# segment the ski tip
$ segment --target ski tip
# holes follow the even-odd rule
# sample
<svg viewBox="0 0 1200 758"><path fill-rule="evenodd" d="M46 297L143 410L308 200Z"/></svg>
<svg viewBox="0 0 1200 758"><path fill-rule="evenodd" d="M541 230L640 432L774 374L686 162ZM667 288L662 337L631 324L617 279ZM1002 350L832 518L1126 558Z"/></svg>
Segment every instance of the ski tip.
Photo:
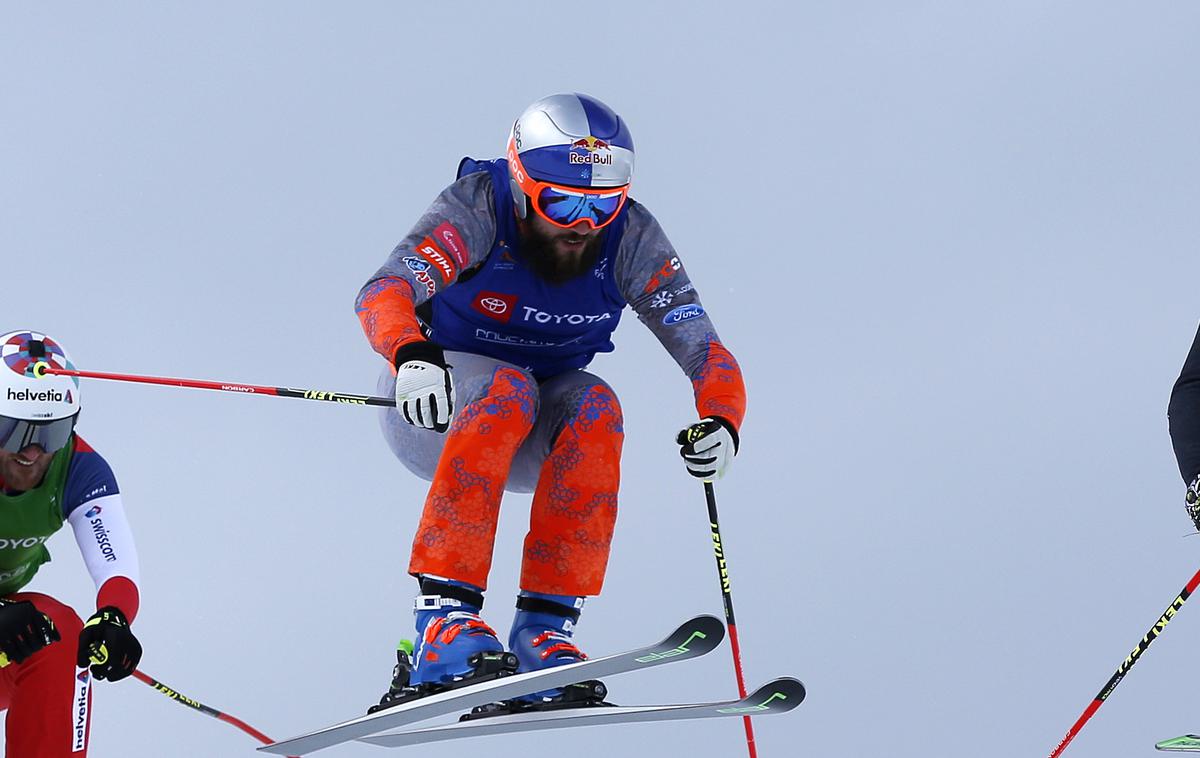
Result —
<svg viewBox="0 0 1200 758"><path fill-rule="evenodd" d="M646 665L655 665L662 662L684 660L705 655L716 649L724 639L725 627L722 621L714 616L701 615L691 619L678 627L674 632L657 645L647 648L644 653L634 659L637 664Z"/></svg>
<svg viewBox="0 0 1200 758"><path fill-rule="evenodd" d="M743 699L717 709L717 713L724 715L742 715L747 716L768 715L788 712L802 703L806 696L804 685L797 679L790 677L783 677L764 684Z"/></svg>
<svg viewBox="0 0 1200 758"><path fill-rule="evenodd" d="M1156 749L1162 751L1196 752L1200 752L1200 735L1190 734L1181 736L1161 741L1155 744Z"/></svg>
<svg viewBox="0 0 1200 758"><path fill-rule="evenodd" d="M725 634L725 626L721 619L711 615L698 615L678 627L667 639L664 643L689 640L699 643L698 646L707 652L715 648L723 641Z"/></svg>
<svg viewBox="0 0 1200 758"><path fill-rule="evenodd" d="M751 702L755 708L760 708L760 712L782 713L792 710L803 702L807 694L806 689L801 681L792 677L780 677L761 686L744 699Z"/></svg>

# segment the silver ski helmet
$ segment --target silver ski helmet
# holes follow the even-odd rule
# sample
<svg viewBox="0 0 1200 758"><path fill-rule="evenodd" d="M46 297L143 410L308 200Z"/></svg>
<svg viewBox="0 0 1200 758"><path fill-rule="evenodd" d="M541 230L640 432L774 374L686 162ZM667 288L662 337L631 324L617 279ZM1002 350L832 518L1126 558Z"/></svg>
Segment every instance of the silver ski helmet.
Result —
<svg viewBox="0 0 1200 758"><path fill-rule="evenodd" d="M46 366L74 370L74 366L58 343L47 335L23 329L0 336L0 449L14 454L31 444L40 444L47 453L53 453L66 445L74 429L80 408L79 386L76 378L46 374L42 371Z"/></svg>
<svg viewBox="0 0 1200 758"><path fill-rule="evenodd" d="M607 105L590 96L574 93L549 95L533 103L515 121L511 130L506 153L514 202L518 216L525 219L531 204L538 215L557 227L568 228L584 222L594 228L604 227L616 217L626 201L634 167L634 148L631 135L623 120Z"/></svg>

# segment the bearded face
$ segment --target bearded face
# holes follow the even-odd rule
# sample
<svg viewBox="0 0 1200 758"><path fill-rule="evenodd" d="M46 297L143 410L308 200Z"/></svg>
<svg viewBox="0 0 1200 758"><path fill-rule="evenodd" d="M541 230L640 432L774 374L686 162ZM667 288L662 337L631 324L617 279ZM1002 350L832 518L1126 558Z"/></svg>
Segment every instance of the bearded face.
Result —
<svg viewBox="0 0 1200 758"><path fill-rule="evenodd" d="M599 257L604 229L593 229L584 224L567 229L555 226L531 211L526 218L518 221L518 228L521 238L521 252L526 262L540 278L552 284L562 284L587 272L594 266Z"/></svg>

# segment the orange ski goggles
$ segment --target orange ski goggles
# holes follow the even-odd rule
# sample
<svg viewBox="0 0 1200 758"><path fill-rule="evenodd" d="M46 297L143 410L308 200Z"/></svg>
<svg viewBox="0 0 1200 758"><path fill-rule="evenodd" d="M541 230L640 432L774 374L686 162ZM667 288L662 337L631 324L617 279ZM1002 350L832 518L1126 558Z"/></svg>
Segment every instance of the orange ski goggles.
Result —
<svg viewBox="0 0 1200 758"><path fill-rule="evenodd" d="M556 227L567 229L582 223L599 230L611 223L621 211L628 197L628 185L610 188L582 188L536 180L530 177L519 158L514 144L510 139L507 155L511 175L525 194L531 199L531 204L538 215Z"/></svg>

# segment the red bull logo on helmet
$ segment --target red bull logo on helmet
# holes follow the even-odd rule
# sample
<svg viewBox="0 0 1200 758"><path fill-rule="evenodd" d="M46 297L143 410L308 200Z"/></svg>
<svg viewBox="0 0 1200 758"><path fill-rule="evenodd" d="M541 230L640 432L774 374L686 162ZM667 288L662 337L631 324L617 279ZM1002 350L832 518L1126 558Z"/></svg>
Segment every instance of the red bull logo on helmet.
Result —
<svg viewBox="0 0 1200 758"><path fill-rule="evenodd" d="M610 145L604 140L590 136L576 140L571 145L571 151L569 155L569 163L573 165L612 165L613 158ZM575 152L582 149L583 153Z"/></svg>
<svg viewBox="0 0 1200 758"><path fill-rule="evenodd" d="M604 150L610 150L610 144L601 139L590 136L575 141L572 145L573 148L582 148L589 151Z"/></svg>

